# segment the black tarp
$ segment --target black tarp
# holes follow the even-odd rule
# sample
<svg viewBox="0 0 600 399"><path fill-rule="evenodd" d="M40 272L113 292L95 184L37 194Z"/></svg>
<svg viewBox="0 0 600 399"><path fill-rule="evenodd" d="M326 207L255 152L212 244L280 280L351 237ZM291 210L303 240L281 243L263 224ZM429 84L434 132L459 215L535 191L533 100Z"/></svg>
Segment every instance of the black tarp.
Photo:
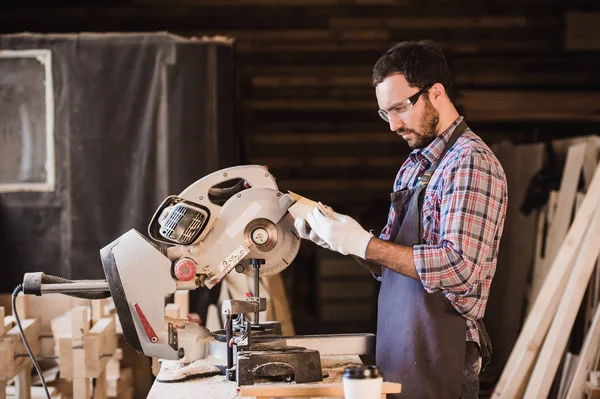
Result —
<svg viewBox="0 0 600 399"><path fill-rule="evenodd" d="M52 57L56 183L54 190L47 192L0 192L0 243L1 265L0 292L11 291L27 271L41 271L74 279L104 278L98 250L132 227L145 234L147 226L156 208L167 195L177 194L194 181L215 170L240 163L242 145L237 124L236 73L233 41L225 38L189 39L165 33L146 34L0 35L0 50L50 49ZM0 90L16 83L5 73L0 78ZM0 156L9 149L0 142Z"/></svg>

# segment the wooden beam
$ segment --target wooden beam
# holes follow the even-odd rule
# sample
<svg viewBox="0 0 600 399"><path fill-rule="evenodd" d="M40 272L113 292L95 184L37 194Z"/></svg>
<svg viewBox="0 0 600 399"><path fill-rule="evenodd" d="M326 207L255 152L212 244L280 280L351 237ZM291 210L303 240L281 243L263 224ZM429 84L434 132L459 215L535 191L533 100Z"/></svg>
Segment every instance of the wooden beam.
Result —
<svg viewBox="0 0 600 399"><path fill-rule="evenodd" d="M580 12L575 12L571 11L566 13L566 24L565 41L566 49L572 51L581 51L600 50L600 13Z"/></svg>
<svg viewBox="0 0 600 399"><path fill-rule="evenodd" d="M276 133L271 133L251 134L250 137L253 143L259 145L313 145L317 144L322 145L363 144L385 144L398 143L399 137L391 132L362 132L358 133L352 132L330 133L325 132L307 133L278 132Z"/></svg>
<svg viewBox="0 0 600 399"><path fill-rule="evenodd" d="M546 337L538 358L524 397L538 398L547 396L560 362L561 357L564 351L585 292L600 252L600 210L598 206L574 264L570 277L551 326Z"/></svg>
<svg viewBox="0 0 600 399"><path fill-rule="evenodd" d="M289 157L268 157L254 158L251 162L255 164L266 165L273 168L313 168L317 169L330 168L347 168L351 167L364 168L370 168L387 167L399 169L403 161L401 157L376 157L378 156L360 158L356 157L324 156L325 157L307 157L292 159Z"/></svg>
<svg viewBox="0 0 600 399"><path fill-rule="evenodd" d="M113 318L100 318L85 335L84 339L85 359L86 377L91 378L97 378L102 374L117 348L117 337L115 329L115 323Z"/></svg>
<svg viewBox="0 0 600 399"><path fill-rule="evenodd" d="M107 399L107 383L106 368L104 368L100 374L96 379L94 388L93 393L93 399Z"/></svg>
<svg viewBox="0 0 600 399"><path fill-rule="evenodd" d="M2 337L5 333L5 326L4 322L5 312L4 307L0 306L0 337Z"/></svg>
<svg viewBox="0 0 600 399"><path fill-rule="evenodd" d="M354 191L363 190L378 190L386 192L391 192L393 183L393 177L384 179L378 178L366 179L368 178L350 180L346 179L325 179L319 180L307 179L303 180L297 179L278 179L278 184L282 187L286 187L291 190L299 192L313 191L341 191L350 190Z"/></svg>
<svg viewBox="0 0 600 399"><path fill-rule="evenodd" d="M3 359L0 363L0 379L8 379L12 378L19 372L21 368L32 364L29 356L22 356L16 357L16 355L21 355L28 354L19 332L18 327L15 326L6 333L0 340L0 359ZM34 355L39 357L40 348L39 341L40 327L40 323L38 319L26 319L21 322L24 334Z"/></svg>
<svg viewBox="0 0 600 399"><path fill-rule="evenodd" d="M552 224L548 233L546 259L547 265L545 268L546 274L553 262L560 247L563 242L568 230L573 212L573 208L587 148L586 144L581 143L569 147L566 159L558 194L556 215L555 213Z"/></svg>
<svg viewBox="0 0 600 399"><path fill-rule="evenodd" d="M86 353L84 343L84 338L89 330L89 324L88 307L75 307L71 312L71 341L73 365L73 398L89 398L91 393L90 390L90 381L86 376Z"/></svg>
<svg viewBox="0 0 600 399"><path fill-rule="evenodd" d="M576 366L573 378L571 382L569 390L567 392L566 399L579 399L583 397L586 382L589 374L594 368L597 355L600 348L600 307L597 307L591 326L587 334L582 348L580 352L579 359Z"/></svg>
<svg viewBox="0 0 600 399"><path fill-rule="evenodd" d="M487 90L462 90L458 93L457 104L467 116L468 120L480 122L489 121L550 121L555 120L596 121L600 120L600 115L595 104L600 103L600 92L553 91L549 92L545 91ZM569 98L568 103L563 100ZM360 108L356 103L356 109Z"/></svg>
<svg viewBox="0 0 600 399"><path fill-rule="evenodd" d="M15 381L16 394L16 398L21 399L31 399L31 368L32 364L30 364L29 367L22 367L18 372Z"/></svg>
<svg viewBox="0 0 600 399"><path fill-rule="evenodd" d="M524 16L517 16L492 16L470 17L455 16L445 17L389 17L367 18L337 17L330 18L330 26L333 28L360 29L387 28L390 29L407 29L414 30L419 29L428 30L435 29L498 28L526 27L528 23L528 19Z"/></svg>
<svg viewBox="0 0 600 399"><path fill-rule="evenodd" d="M3 321L3 327L4 333L5 333L11 329L14 325L14 317L10 315L8 316L4 316Z"/></svg>
<svg viewBox="0 0 600 399"><path fill-rule="evenodd" d="M179 319L186 319L189 314L189 290L177 290L174 294L174 303L179 306Z"/></svg>
<svg viewBox="0 0 600 399"><path fill-rule="evenodd" d="M258 397L317 397L344 397L343 382L336 383L304 384L287 384L283 383L265 384L257 384L250 386L241 386L239 389L239 395L243 397L255 396ZM401 383L383 382L382 390L382 394L401 393Z"/></svg>
<svg viewBox="0 0 600 399"><path fill-rule="evenodd" d="M597 167L592 183L559 251L537 298L534 303L493 393L493 398L520 397L523 392L531 369L556 311L574 262L576 254L587 231L600 199L600 167Z"/></svg>
<svg viewBox="0 0 600 399"><path fill-rule="evenodd" d="M281 274L277 274L263 278L262 280L270 293L271 304L273 308L274 320L280 321L283 335L288 336L295 335L295 331L291 312L287 295Z"/></svg>
<svg viewBox="0 0 600 399"><path fill-rule="evenodd" d="M213 31L209 30L203 30L203 34L212 36L223 35L235 38L239 41L265 42L269 43L278 42L291 42L295 43L302 42L307 42L312 43L317 42L340 41L350 41L354 43L359 43L362 41L386 41L389 35L389 31L376 27L369 29L355 29L351 30L347 29L274 29L264 30L260 29L246 30L235 30L221 29Z"/></svg>

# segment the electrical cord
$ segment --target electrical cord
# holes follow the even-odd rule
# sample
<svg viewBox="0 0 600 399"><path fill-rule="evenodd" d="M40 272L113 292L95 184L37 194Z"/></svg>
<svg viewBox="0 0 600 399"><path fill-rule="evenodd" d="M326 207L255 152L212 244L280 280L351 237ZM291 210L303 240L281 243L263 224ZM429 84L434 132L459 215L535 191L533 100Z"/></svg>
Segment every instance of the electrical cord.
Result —
<svg viewBox="0 0 600 399"><path fill-rule="evenodd" d="M18 295L23 289L23 285L19 284L15 289L12 294L12 311L17 325L22 339L29 355L39 376L46 395L47 399L51 399L50 395L48 391L47 386L39 365L33 354L25 336L17 311L16 304L16 299Z"/></svg>

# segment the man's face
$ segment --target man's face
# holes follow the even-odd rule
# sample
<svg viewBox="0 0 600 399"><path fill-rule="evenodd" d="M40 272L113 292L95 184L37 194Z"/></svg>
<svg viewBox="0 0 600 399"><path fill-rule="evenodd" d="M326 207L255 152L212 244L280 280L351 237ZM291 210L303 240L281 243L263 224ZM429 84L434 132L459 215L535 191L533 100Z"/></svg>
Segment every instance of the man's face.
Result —
<svg viewBox="0 0 600 399"><path fill-rule="evenodd" d="M439 114L429 99L427 93L423 93L419 98L414 101L414 105L407 112L399 112L397 105L401 104L420 90L415 87L410 87L403 75L399 74L395 74L388 77L376 87L376 95L378 103L380 109L386 111L389 119L390 129L405 139L411 149L418 149L426 147L437 137L438 133Z"/></svg>

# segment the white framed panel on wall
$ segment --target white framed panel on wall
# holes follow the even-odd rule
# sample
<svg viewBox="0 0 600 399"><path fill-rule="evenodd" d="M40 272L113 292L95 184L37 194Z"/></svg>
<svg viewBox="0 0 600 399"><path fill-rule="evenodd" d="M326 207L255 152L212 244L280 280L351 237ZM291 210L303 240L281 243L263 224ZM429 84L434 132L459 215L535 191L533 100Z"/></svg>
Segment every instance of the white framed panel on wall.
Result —
<svg viewBox="0 0 600 399"><path fill-rule="evenodd" d="M32 49L30 50L0 50L0 192L21 192L25 191L42 192L54 191L55 187L56 171L54 143L54 100L51 51L46 49Z"/></svg>

